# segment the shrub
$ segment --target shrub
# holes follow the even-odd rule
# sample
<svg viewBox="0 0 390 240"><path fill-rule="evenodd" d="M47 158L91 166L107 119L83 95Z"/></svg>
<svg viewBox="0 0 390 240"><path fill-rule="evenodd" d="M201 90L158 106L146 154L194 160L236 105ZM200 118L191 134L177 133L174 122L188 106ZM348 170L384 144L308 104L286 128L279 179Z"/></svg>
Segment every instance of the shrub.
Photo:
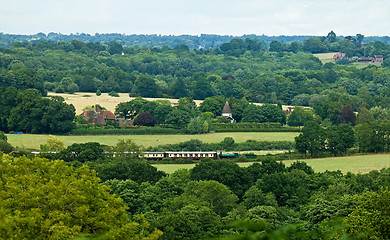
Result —
<svg viewBox="0 0 390 240"><path fill-rule="evenodd" d="M59 139L54 136L50 135L47 140L45 144L40 145L40 151L43 152L57 152L61 151L65 149L65 145L63 140Z"/></svg>
<svg viewBox="0 0 390 240"><path fill-rule="evenodd" d="M156 120L153 115L148 112L142 112L135 118L133 123L134 125L143 126L147 126L152 127L156 125Z"/></svg>
<svg viewBox="0 0 390 240"><path fill-rule="evenodd" d="M114 91L112 91L107 94L110 96L115 97L119 97L119 94Z"/></svg>
<svg viewBox="0 0 390 240"><path fill-rule="evenodd" d="M198 118L192 118L190 122L188 124L186 128L186 133L193 134L195 134L204 133L208 131L208 127L204 126L205 122L207 125L207 121L203 121L202 119Z"/></svg>
<svg viewBox="0 0 390 240"><path fill-rule="evenodd" d="M15 150L13 146L7 142L3 140L0 140L0 152L7 153L7 154Z"/></svg>
<svg viewBox="0 0 390 240"><path fill-rule="evenodd" d="M0 131L0 140L7 141L7 136L5 136L4 132Z"/></svg>
<svg viewBox="0 0 390 240"><path fill-rule="evenodd" d="M79 89L79 88L77 84L75 83L71 83L67 86L66 90L68 90L66 91L72 94L80 90Z"/></svg>

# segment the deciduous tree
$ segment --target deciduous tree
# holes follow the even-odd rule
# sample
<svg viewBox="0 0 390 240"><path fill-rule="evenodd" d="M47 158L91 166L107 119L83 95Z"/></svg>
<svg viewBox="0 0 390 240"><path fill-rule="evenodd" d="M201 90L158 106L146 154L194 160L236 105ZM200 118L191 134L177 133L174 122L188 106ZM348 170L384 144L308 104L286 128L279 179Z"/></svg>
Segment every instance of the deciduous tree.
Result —
<svg viewBox="0 0 390 240"><path fill-rule="evenodd" d="M50 161L40 158L29 159L25 157L13 158L3 155L0 162L1 167L0 198L0 216L2 220L0 224L1 239L73 239L82 235L86 236L97 235L109 239L140 238L156 239L162 234L157 229L150 234L145 223L130 222L124 206L122 200L110 194L106 186L100 185L95 173L86 166L77 169L67 166L62 160Z"/></svg>
<svg viewBox="0 0 390 240"><path fill-rule="evenodd" d="M47 140L45 144L40 145L40 151L43 152L59 152L65 149L65 145L63 140L59 139L52 135L50 135Z"/></svg>
<svg viewBox="0 0 390 240"><path fill-rule="evenodd" d="M156 125L156 120L153 115L148 112L142 112L134 119L133 124L136 125L143 126L147 126L152 127Z"/></svg>
<svg viewBox="0 0 390 240"><path fill-rule="evenodd" d="M219 182L227 186L234 193L241 198L245 192L251 185L253 181L251 177L247 174L245 169L239 167L236 163L230 161L224 160L225 161L205 161L198 164L190 171L191 177L194 180L214 180Z"/></svg>
<svg viewBox="0 0 390 240"><path fill-rule="evenodd" d="M174 127L181 128L185 127L190 121L191 120L191 116L189 112L175 108L166 116L166 118L165 123L170 124L172 124Z"/></svg>
<svg viewBox="0 0 390 240"><path fill-rule="evenodd" d="M306 110L300 107L295 107L293 112L288 116L287 120L287 124L290 126L304 126L304 125L307 121L314 120L314 116L311 110Z"/></svg>
<svg viewBox="0 0 390 240"><path fill-rule="evenodd" d="M353 146L355 142L355 136L354 132L352 128L349 124L343 124L336 126L332 126L327 129L327 139L328 149L336 155L343 152L346 153L347 149L353 147Z"/></svg>
<svg viewBox="0 0 390 240"><path fill-rule="evenodd" d="M345 220L349 225L346 230L346 232L361 239L387 239L390 235L390 221L388 217L390 210L390 191L387 189L382 189L377 193L373 192L369 194L369 196L366 201L356 208Z"/></svg>
<svg viewBox="0 0 390 240"><path fill-rule="evenodd" d="M346 105L340 110L339 119L339 123L341 124L348 123L346 124L351 124L353 126L355 125L356 117L355 113L354 113L353 109L350 105Z"/></svg>
<svg viewBox="0 0 390 240"><path fill-rule="evenodd" d="M134 86L131 93L135 95L135 96L148 97L159 97L160 95L160 90L154 78L148 75L139 75L134 83Z"/></svg>
<svg viewBox="0 0 390 240"><path fill-rule="evenodd" d="M317 122L313 121L307 121L303 129L301 134L299 136L295 137L296 149L300 152L306 154L307 150L312 156L318 156L319 153L325 149L325 142L326 138L325 131Z"/></svg>

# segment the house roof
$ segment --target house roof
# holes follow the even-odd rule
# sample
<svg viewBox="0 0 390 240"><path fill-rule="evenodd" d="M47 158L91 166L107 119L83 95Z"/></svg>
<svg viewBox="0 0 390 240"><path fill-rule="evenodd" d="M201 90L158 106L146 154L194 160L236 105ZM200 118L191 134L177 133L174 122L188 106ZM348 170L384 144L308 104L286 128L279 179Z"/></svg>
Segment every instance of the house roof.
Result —
<svg viewBox="0 0 390 240"><path fill-rule="evenodd" d="M114 120L116 119L114 114L110 111L106 110L101 110L100 112L103 117L108 120Z"/></svg>
<svg viewBox="0 0 390 240"><path fill-rule="evenodd" d="M222 113L232 113L232 111L227 101L226 102L223 108Z"/></svg>
<svg viewBox="0 0 390 240"><path fill-rule="evenodd" d="M88 110L84 111L81 115L83 115L88 123L88 124L95 125L106 125L106 120L114 120L116 119L114 114L110 111L106 110L101 110L100 107L96 107L95 110Z"/></svg>

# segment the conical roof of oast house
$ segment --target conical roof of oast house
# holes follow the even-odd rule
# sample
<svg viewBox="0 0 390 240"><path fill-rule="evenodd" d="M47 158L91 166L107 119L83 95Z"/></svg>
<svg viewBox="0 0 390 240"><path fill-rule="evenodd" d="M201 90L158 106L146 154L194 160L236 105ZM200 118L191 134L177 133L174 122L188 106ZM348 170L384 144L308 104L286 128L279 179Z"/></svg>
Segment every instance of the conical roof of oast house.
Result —
<svg viewBox="0 0 390 240"><path fill-rule="evenodd" d="M225 105L222 111L222 113L232 113L232 111L227 101L226 101Z"/></svg>

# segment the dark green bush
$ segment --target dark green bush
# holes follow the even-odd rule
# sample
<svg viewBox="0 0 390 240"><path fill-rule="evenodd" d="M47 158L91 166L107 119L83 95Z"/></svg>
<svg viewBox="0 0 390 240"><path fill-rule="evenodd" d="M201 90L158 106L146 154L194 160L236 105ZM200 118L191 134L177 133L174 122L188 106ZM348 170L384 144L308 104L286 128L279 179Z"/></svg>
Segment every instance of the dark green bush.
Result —
<svg viewBox="0 0 390 240"><path fill-rule="evenodd" d="M7 153L9 153L15 150L13 146L7 142L3 140L0 140L0 152Z"/></svg>
<svg viewBox="0 0 390 240"><path fill-rule="evenodd" d="M112 91L107 94L110 96L115 97L119 97L119 94L117 92L113 91Z"/></svg>
<svg viewBox="0 0 390 240"><path fill-rule="evenodd" d="M0 140L7 141L7 137L4 132L0 131Z"/></svg>

